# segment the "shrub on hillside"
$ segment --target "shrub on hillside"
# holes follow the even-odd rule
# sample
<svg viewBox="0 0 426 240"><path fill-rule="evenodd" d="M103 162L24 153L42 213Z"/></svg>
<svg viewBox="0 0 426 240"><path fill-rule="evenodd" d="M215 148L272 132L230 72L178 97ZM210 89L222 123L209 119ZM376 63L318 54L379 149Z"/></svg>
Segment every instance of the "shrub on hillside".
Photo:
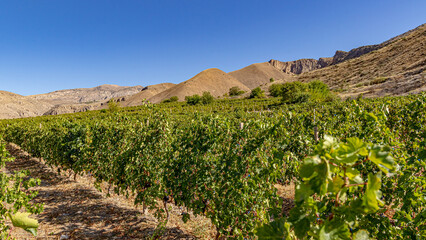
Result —
<svg viewBox="0 0 426 240"><path fill-rule="evenodd" d="M327 84L326 84L319 80L315 80L310 82L307 84L309 90L310 96L311 101L318 102L327 102L332 101L336 99L336 95L331 92Z"/></svg>
<svg viewBox="0 0 426 240"><path fill-rule="evenodd" d="M204 103L204 105L212 103L214 101L214 97L210 94L212 93L205 91L207 92L203 92L203 93L200 100L203 105Z"/></svg>
<svg viewBox="0 0 426 240"><path fill-rule="evenodd" d="M289 82L282 84L281 92L282 100L285 103L295 103L304 102L308 100L309 98L307 95L307 88L306 84L301 82L296 81L294 82Z"/></svg>
<svg viewBox="0 0 426 240"><path fill-rule="evenodd" d="M282 88L283 84L274 84L270 86L269 89L270 96L277 97L281 96L282 90Z"/></svg>
<svg viewBox="0 0 426 240"><path fill-rule="evenodd" d="M282 103L298 103L311 101L314 102L322 102L335 101L336 97L329 89L327 85L321 81L317 80L307 83L303 83L298 81L285 83L281 85L281 89L277 90L282 97Z"/></svg>
<svg viewBox="0 0 426 240"><path fill-rule="evenodd" d="M249 98L261 98L265 97L264 92L260 87L258 87L252 90L250 95Z"/></svg>
<svg viewBox="0 0 426 240"><path fill-rule="evenodd" d="M246 92L244 91L242 91L239 87L235 86L233 88L232 86L229 90L229 96L238 96Z"/></svg>
<svg viewBox="0 0 426 240"><path fill-rule="evenodd" d="M112 112L116 112L118 111L120 107L119 102L113 99L110 99L108 102L108 110Z"/></svg>
<svg viewBox="0 0 426 240"><path fill-rule="evenodd" d="M162 103L167 103L176 102L180 99L176 96L172 96L171 98L163 100Z"/></svg>
<svg viewBox="0 0 426 240"><path fill-rule="evenodd" d="M195 105L199 103L200 103L201 99L201 97L197 94L190 96L186 96L185 99L186 103L190 105Z"/></svg>

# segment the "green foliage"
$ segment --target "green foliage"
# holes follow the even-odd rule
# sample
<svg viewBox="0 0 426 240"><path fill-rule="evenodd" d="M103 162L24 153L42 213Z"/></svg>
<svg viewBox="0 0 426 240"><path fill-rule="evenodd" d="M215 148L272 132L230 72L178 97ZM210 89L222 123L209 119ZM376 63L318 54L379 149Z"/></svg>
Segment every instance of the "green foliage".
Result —
<svg viewBox="0 0 426 240"><path fill-rule="evenodd" d="M306 84L298 81L292 82L288 82L281 85L281 87L274 87L274 94L280 94L282 97L282 103L296 103L309 102L307 101L314 102L328 102L336 100L336 96L331 92L326 84L318 80L314 80Z"/></svg>
<svg viewBox="0 0 426 240"><path fill-rule="evenodd" d="M110 99L108 102L108 110L111 112L118 112L120 108L120 106L119 102L113 99Z"/></svg>
<svg viewBox="0 0 426 240"><path fill-rule="evenodd" d="M214 102L214 97L210 94L212 93L205 91L207 92L203 92L202 96L197 95L197 94L190 96L186 96L185 99L188 105L194 105L201 104L205 105L210 104Z"/></svg>
<svg viewBox="0 0 426 240"><path fill-rule="evenodd" d="M254 88L251 92L249 98L264 98L265 96L263 89L262 91L260 87L256 87L258 88Z"/></svg>
<svg viewBox="0 0 426 240"><path fill-rule="evenodd" d="M213 103L214 101L214 97L210 94L212 93L205 91L207 92L203 92L203 93L200 100L202 104L206 105L209 104Z"/></svg>
<svg viewBox="0 0 426 240"><path fill-rule="evenodd" d="M329 89L328 85L319 80L315 80L313 81L312 81L307 84L309 91L310 96L310 100L314 102L328 102L336 100L337 98Z"/></svg>
<svg viewBox="0 0 426 240"><path fill-rule="evenodd" d="M188 105L195 105L201 102L201 97L197 94L191 96L187 96L186 95L185 100Z"/></svg>
<svg viewBox="0 0 426 240"><path fill-rule="evenodd" d="M307 91L307 87L305 83L301 83L301 82L296 81L294 82L288 82L283 84L281 88L281 90L282 102L287 103L295 103L306 102L309 98Z"/></svg>
<svg viewBox="0 0 426 240"><path fill-rule="evenodd" d="M255 228L273 218L277 221L275 225L257 230L267 234L268 239L280 238L290 232L289 238L305 235L321 238L364 239L368 237L379 239L424 239L426 235L426 172L426 94L410 96L328 102L317 104L312 102L290 105L279 105L277 99L253 99L219 100L212 105L176 103L172 105L156 104L121 109L119 113L94 111L74 114L0 121L0 130L7 141L16 143L35 156L44 158L48 164L80 173L90 172L98 183L105 182L111 184L116 193L136 196L135 204L144 204L155 211L160 223L167 213L158 203L167 198L177 206L209 218L222 237L232 239L255 239ZM294 182L298 185L295 208L287 218L282 218L283 201L277 197L274 185ZM327 135L336 136L317 145L313 133L314 126L318 128L320 137ZM187 222L192 215L182 211L182 219ZM346 177L351 180L347 186ZM314 227L314 231L305 231Z"/></svg>
<svg viewBox="0 0 426 240"><path fill-rule="evenodd" d="M269 89L270 95L274 97L278 97L282 95L282 92L283 84L274 84L269 87Z"/></svg>
<svg viewBox="0 0 426 240"><path fill-rule="evenodd" d="M169 103L176 102L180 99L176 96L172 96L171 98L163 100L162 103Z"/></svg>
<svg viewBox="0 0 426 240"><path fill-rule="evenodd" d="M21 228L29 232L34 236L38 235L37 234L37 229L39 226L38 220L29 218L29 215L32 213L26 212L17 212L17 213L13 215L9 213L8 214L9 217L13 225L13 226Z"/></svg>
<svg viewBox="0 0 426 240"><path fill-rule="evenodd" d="M10 226L6 224L6 217L12 222L13 226L21 228L31 233L36 237L38 225L38 221L27 217L31 214L36 214L41 212L44 207L40 204L31 204L30 202L38 193L29 189L41 183L39 179L32 179L23 180L27 178L27 172L20 171L10 175L6 175L4 172L0 172L0 239L7 239L10 231ZM0 169L4 168L6 162L14 160L8 156L9 155L5 147L5 143L0 138ZM17 212L24 208L27 212Z"/></svg>
<svg viewBox="0 0 426 240"><path fill-rule="evenodd" d="M246 92L244 91L243 91L237 86L233 86L235 87L231 87L229 90L229 96L238 96L243 94L244 93Z"/></svg>
<svg viewBox="0 0 426 240"><path fill-rule="evenodd" d="M394 160L391 156L389 147L364 142L357 138L348 138L346 143L339 143L336 139L326 135L324 140L319 143L309 157L305 158L299 170L299 174L302 181L296 186L295 201L296 205L291 211L287 221L280 219L260 228L257 233L260 239L265 239L274 234L284 239L294 235L301 239L309 238L320 239L368 239L368 234L363 227L363 222L367 220L369 214L375 214L383 205L381 189L382 183L382 173L386 174L395 173L397 166ZM368 178L358 170L367 168L371 162L377 170L368 173Z"/></svg>
<svg viewBox="0 0 426 240"><path fill-rule="evenodd" d="M170 98L170 102L176 102L180 99L176 96L173 96Z"/></svg>
<svg viewBox="0 0 426 240"><path fill-rule="evenodd" d="M275 79L274 78L270 78L270 81L271 83L275 81Z"/></svg>

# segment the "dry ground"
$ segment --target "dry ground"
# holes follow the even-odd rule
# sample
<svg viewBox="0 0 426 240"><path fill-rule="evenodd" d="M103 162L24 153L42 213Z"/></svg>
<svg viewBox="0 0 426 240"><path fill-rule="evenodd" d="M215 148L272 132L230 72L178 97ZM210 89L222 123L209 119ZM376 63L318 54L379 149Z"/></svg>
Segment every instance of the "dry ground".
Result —
<svg viewBox="0 0 426 240"><path fill-rule="evenodd" d="M41 214L34 216L39 222L38 236L34 238L28 233L20 229L14 229L11 234L18 239L38 239L42 240L63 239L150 239L159 223L149 210L144 215L142 207L135 207L132 200L113 194L108 197L106 191L100 192L94 188L92 177L78 176L75 180L66 173L61 176L53 169L44 164L42 159L34 158L14 144L8 144L8 151L15 157L15 161L7 163L6 170L10 172L21 170L29 170L32 177L41 179L41 185L34 189L40 192L33 202L38 203L44 203L44 210ZM191 216L191 220L185 224L181 219L181 209L173 205L165 233L160 239L214 239L215 230L209 220L201 216ZM276 185L278 192L285 202L283 209L286 214L293 205L294 185L286 186ZM105 191L107 186L101 186Z"/></svg>

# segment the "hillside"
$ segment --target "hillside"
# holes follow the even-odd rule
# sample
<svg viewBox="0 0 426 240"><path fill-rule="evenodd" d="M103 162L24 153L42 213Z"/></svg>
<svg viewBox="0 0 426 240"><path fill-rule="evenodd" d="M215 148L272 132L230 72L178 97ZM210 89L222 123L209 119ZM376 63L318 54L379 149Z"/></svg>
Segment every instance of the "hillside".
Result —
<svg viewBox="0 0 426 240"><path fill-rule="evenodd" d="M302 74L298 76L298 80L303 81L310 81L316 79L320 79L337 91L344 97L351 96L355 96L361 93L368 97L391 95L400 95L410 93L414 93L426 90L426 80L424 71L426 67L426 24L423 25L399 37L390 40L382 47L359 57L347 60L338 64Z"/></svg>
<svg viewBox="0 0 426 240"><path fill-rule="evenodd" d="M0 110L0 119L19 118L46 115L53 115L78 112L101 109L106 107L105 102L112 98L119 98L124 99L123 96L139 93L143 88L140 86L128 87L124 87L116 85L102 85L94 88L84 88L61 90L39 95L23 96L13 93L4 91L0 91L0 104L3 106ZM161 88L154 88L155 89L160 89L157 91L161 91Z"/></svg>
<svg viewBox="0 0 426 240"><path fill-rule="evenodd" d="M200 95L205 91L210 92L213 96L218 97L222 96L227 93L228 93L230 88L236 86L245 91L250 91L250 89L231 75L224 72L216 68L212 68L203 71L192 78L186 81L176 85L148 99L151 103L158 103L173 96L177 96L179 98L179 102L185 100L185 96L190 96L196 94Z"/></svg>
<svg viewBox="0 0 426 240"><path fill-rule="evenodd" d="M50 109L52 105L48 103L42 102L32 99L13 93L5 91L0 91L0 102L1 106L0 111L0 119L18 118L38 116L41 115Z"/></svg>
<svg viewBox="0 0 426 240"><path fill-rule="evenodd" d="M332 62L333 58L320 58L319 60L313 59L301 59L293 61L283 62L276 60L271 59L268 63L281 72L283 72L289 74L299 74L315 70L330 65Z"/></svg>
<svg viewBox="0 0 426 240"><path fill-rule="evenodd" d="M426 23L416 28L379 44L358 47L347 52L338 50L333 57L314 59L302 59L284 62L273 60L266 62L253 64L238 70L227 73L215 68L205 70L192 78L179 84L163 83L149 86L144 88L140 86L126 87L115 85L103 85L92 88L84 88L61 90L49 93L29 96L26 97L8 92L0 92L0 103L4 106L0 111L0 118L10 118L69 113L106 108L106 102L113 98L123 106L138 106L145 99L154 103L158 103L173 96L177 96L180 101L184 101L185 97L196 94L200 95L206 90L216 97L220 97L227 93L231 87L237 86L246 92L245 97L249 94L250 90L259 86L267 92L270 85L290 81L298 80L306 82L316 79L322 80L343 98L357 96L362 93L365 97L370 97L416 93L426 90L426 76L424 71L426 67ZM274 83L269 82L271 78L275 79Z"/></svg>
<svg viewBox="0 0 426 240"><path fill-rule="evenodd" d="M272 65L266 62L262 63L256 63L235 71L229 73L229 75L235 78L245 85L249 88L252 89L264 84L269 83L271 78L274 78L275 80L284 79L291 79L293 75L280 71Z"/></svg>
<svg viewBox="0 0 426 240"><path fill-rule="evenodd" d="M333 57L319 58L318 60L314 59L301 59L293 61L282 62L277 60L271 59L269 62L272 66L285 73L301 74L319 69L324 68L344 62L353 59L358 58L371 52L376 51L394 43L399 41L400 39L404 39L413 33L418 32L424 30L426 23L416 28L399 35L379 44L362 46L352 49L348 52L339 50L336 51Z"/></svg>
<svg viewBox="0 0 426 240"><path fill-rule="evenodd" d="M123 106L134 106L141 105L144 99L148 99L153 96L162 92L176 85L177 84L169 83L160 83L162 84L151 85L144 88L139 92L135 94L129 96L123 97L120 101L120 105Z"/></svg>
<svg viewBox="0 0 426 240"><path fill-rule="evenodd" d="M112 85L105 84L103 85L91 88L83 88L71 89L55 91L50 93L35 95L27 96L30 98L47 102L53 105L73 104L88 103L106 100L113 98L136 94L144 88L141 86L128 87L124 86Z"/></svg>

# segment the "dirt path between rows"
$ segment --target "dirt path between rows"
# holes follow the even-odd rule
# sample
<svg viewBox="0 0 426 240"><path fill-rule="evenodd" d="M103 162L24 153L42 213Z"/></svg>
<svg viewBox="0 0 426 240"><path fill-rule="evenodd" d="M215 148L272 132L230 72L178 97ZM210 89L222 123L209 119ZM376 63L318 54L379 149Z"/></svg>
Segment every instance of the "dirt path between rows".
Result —
<svg viewBox="0 0 426 240"><path fill-rule="evenodd" d="M28 233L20 229L14 229L11 234L18 239L41 239L45 240L58 239L150 239L158 223L156 219L150 213L144 214L142 210L134 207L130 201L126 201L122 198L118 196L107 197L106 194L98 191L82 177L78 177L76 181L71 178L59 175L49 167L42 163L42 160L34 158L14 144L9 144L7 148L11 155L15 157L15 161L7 163L6 168L9 172L21 170L29 170L32 177L41 179L41 185L34 189L40 191L37 197L33 201L36 203L44 203L44 210L41 214L34 216L39 222L38 236L35 238ZM160 239L196 239L193 234L189 234L187 230L182 230L178 223L176 224L168 224L166 232ZM185 225L181 228L185 229Z"/></svg>

